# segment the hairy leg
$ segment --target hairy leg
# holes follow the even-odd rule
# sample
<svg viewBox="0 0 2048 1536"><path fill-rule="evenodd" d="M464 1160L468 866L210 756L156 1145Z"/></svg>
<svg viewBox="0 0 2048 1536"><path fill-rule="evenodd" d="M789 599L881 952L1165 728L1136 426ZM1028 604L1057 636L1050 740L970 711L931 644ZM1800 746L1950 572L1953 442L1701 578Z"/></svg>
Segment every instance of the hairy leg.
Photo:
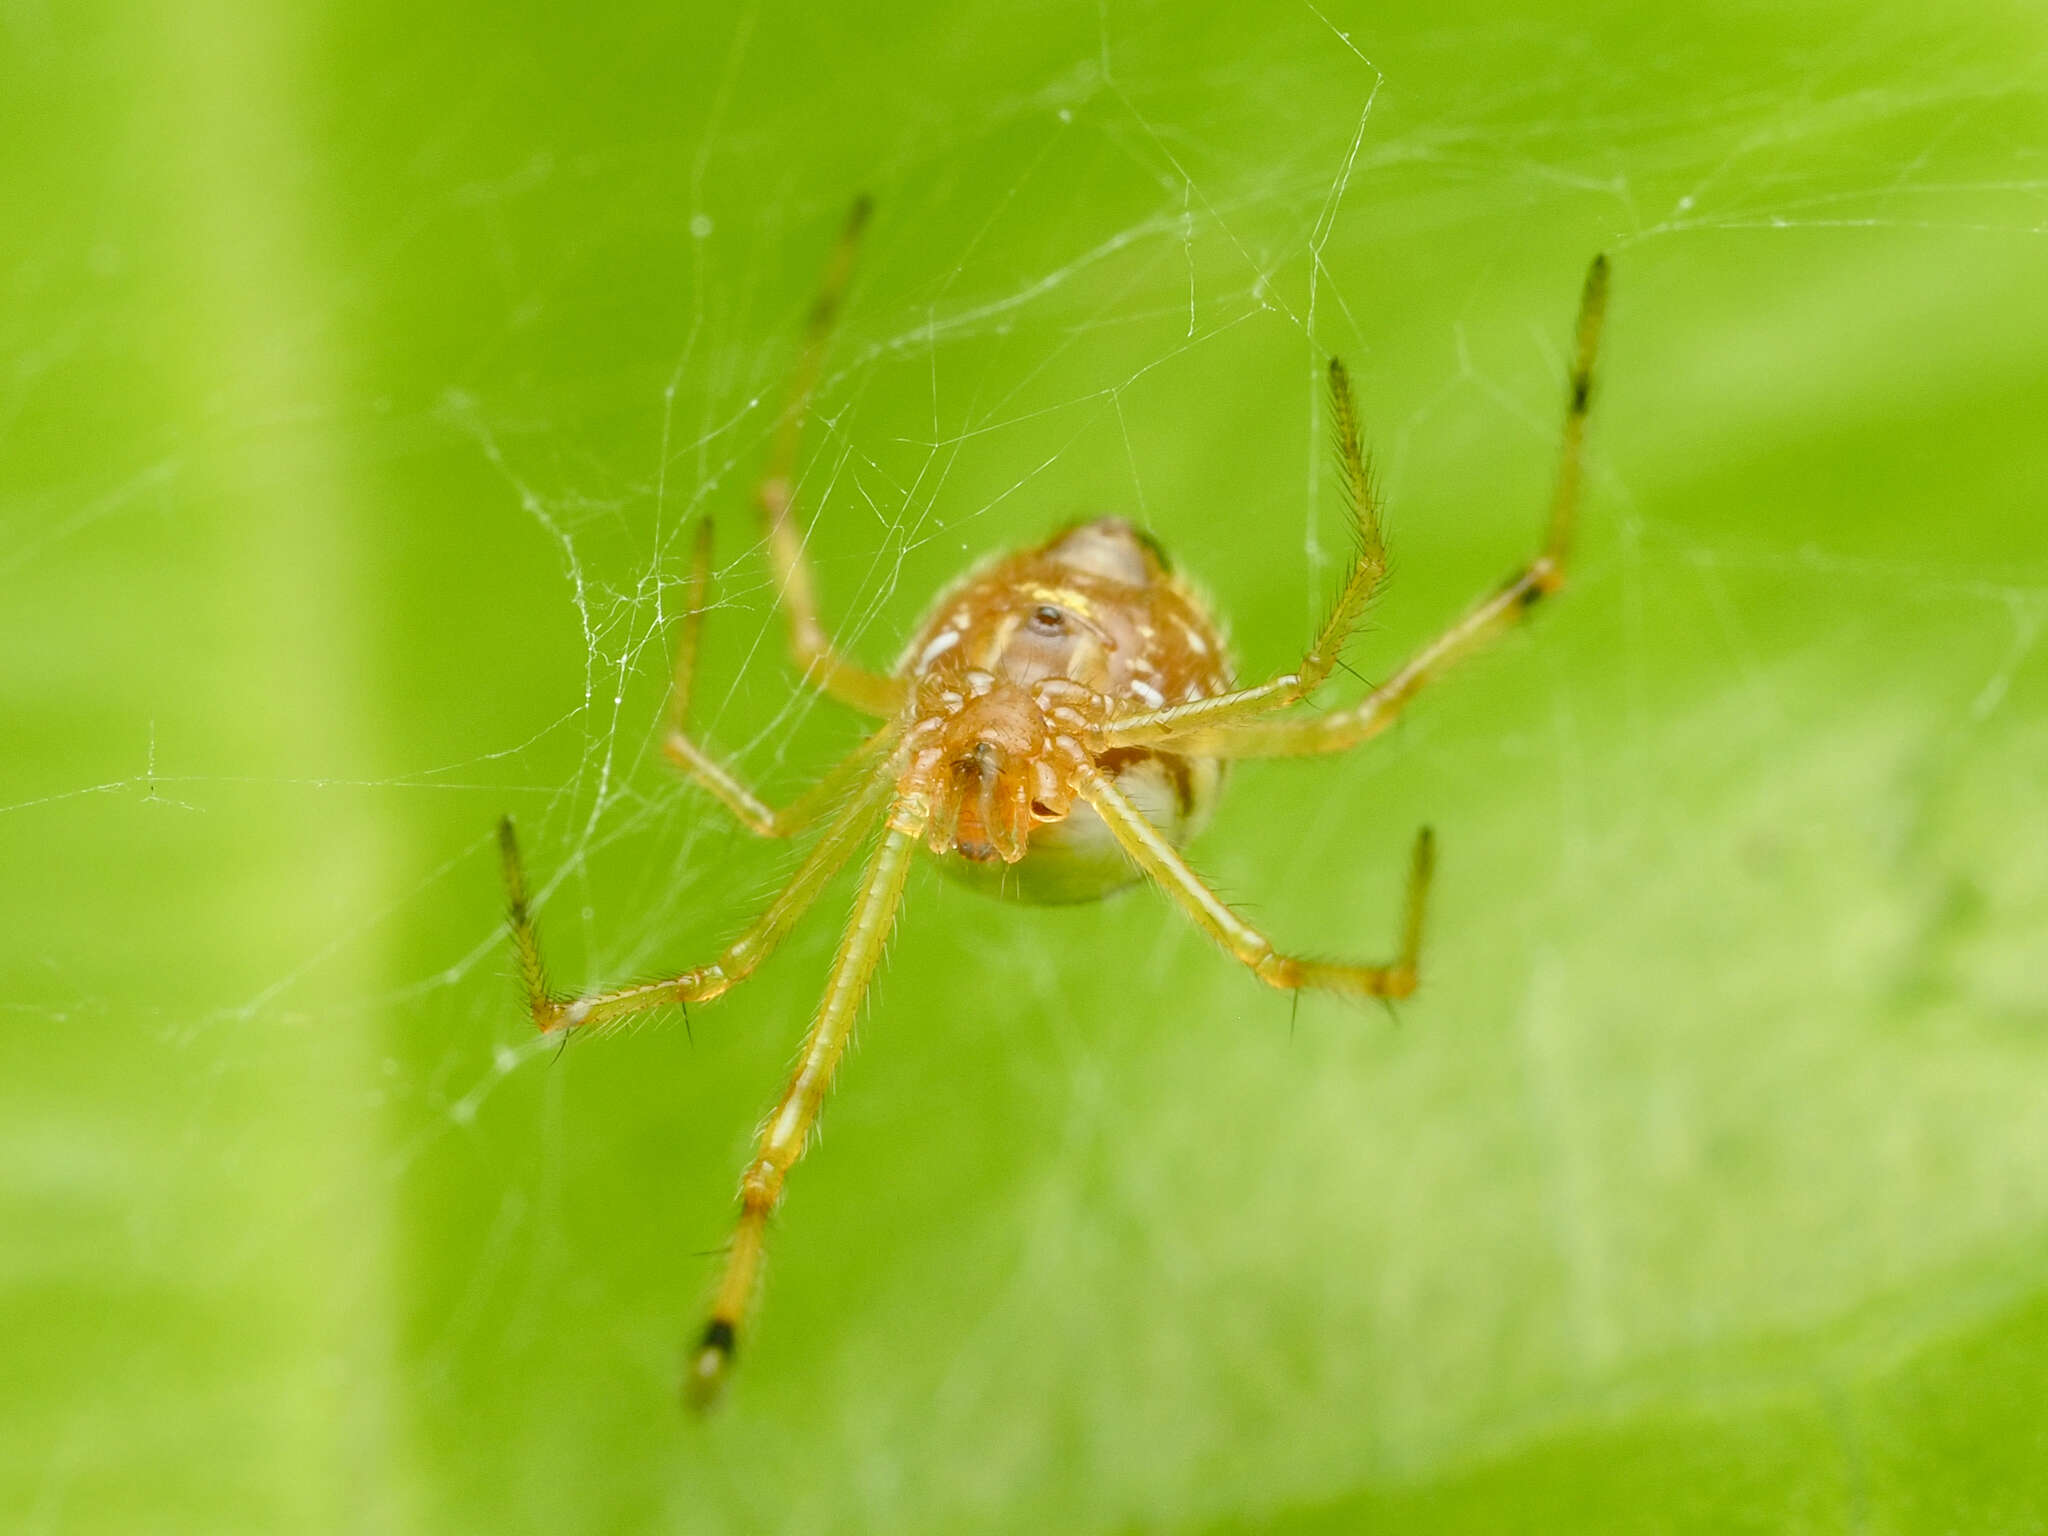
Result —
<svg viewBox="0 0 2048 1536"><path fill-rule="evenodd" d="M780 1201L788 1171L803 1154L851 1035L856 1013L876 967L899 904L919 829L900 800L867 870L819 1008L782 1097L761 1127L754 1156L742 1177L740 1214L722 1277L685 1384L688 1401L701 1410L715 1402L729 1374L741 1325L759 1282L768 1220Z"/></svg>
<svg viewBox="0 0 2048 1536"><path fill-rule="evenodd" d="M1313 718L1206 720L1188 722L1162 738L1188 754L1232 758L1308 755L1346 750L1385 729L1429 682L1507 628L1563 585L1581 489L1583 444L1606 301L1608 268L1604 257L1596 257L1587 274L1578 317L1567 406L1545 541L1538 554L1497 590L1409 660L1392 678L1357 703Z"/></svg>
<svg viewBox="0 0 2048 1536"><path fill-rule="evenodd" d="M853 204L815 300L785 409L777 424L767 468L757 491L794 660L816 686L847 705L882 717L896 713L905 691L900 679L868 671L842 656L831 642L819 618L804 532L793 514L794 476L803 428L871 206L864 196Z"/></svg>
<svg viewBox="0 0 2048 1536"><path fill-rule="evenodd" d="M724 763L688 736L687 722L707 601L711 550L711 523L701 523L695 546L691 582L679 637L668 723L661 749L674 765L717 798L741 822L760 837L785 838L807 827L840 800L850 782L892 746L900 733L900 724L893 719L789 806L779 809L769 806Z"/></svg>
<svg viewBox="0 0 2048 1536"><path fill-rule="evenodd" d="M1076 779L1080 793L1103 819L1129 857L1146 876L1172 896L1194 922L1266 984L1280 990L1323 989L1357 997L1401 998L1411 994L1417 983L1421 934L1434 863L1434 839L1427 827L1418 833L1411 858L1399 956L1389 965L1360 965L1302 959L1279 953L1264 935L1231 910L1183 860L1165 836L1099 771L1088 767Z"/></svg>
<svg viewBox="0 0 2048 1536"><path fill-rule="evenodd" d="M1125 715L1103 726L1097 750L1139 746L1279 710L1308 696L1330 676L1386 573L1387 557L1379 510L1363 445L1355 399L1342 361L1332 356L1328 369L1330 403L1337 459L1347 505L1359 548L1337 599L1316 638L1295 671L1280 674L1264 683L1203 699Z"/></svg>
<svg viewBox="0 0 2048 1536"><path fill-rule="evenodd" d="M756 921L710 962L662 979L575 997L556 994L549 985L531 912L513 822L509 816L501 820L499 834L508 913L528 1009L539 1029L602 1028L666 1005L708 1001L744 981L766 959L855 850L894 786L886 760L844 805L783 890Z"/></svg>

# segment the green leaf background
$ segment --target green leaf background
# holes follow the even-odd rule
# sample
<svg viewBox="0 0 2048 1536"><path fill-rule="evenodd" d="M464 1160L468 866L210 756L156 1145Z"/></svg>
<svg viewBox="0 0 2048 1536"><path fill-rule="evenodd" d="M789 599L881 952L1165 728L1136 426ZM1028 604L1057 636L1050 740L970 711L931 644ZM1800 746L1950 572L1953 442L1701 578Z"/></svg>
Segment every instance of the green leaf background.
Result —
<svg viewBox="0 0 2048 1536"><path fill-rule="evenodd" d="M2048 1513L2048 22L2034 5L894 5L854 17L817 7L137 4L0 7L0 655L0 1375L0 1516L11 1530L1340 1531L1372 1530L2039 1531ZM492 821L520 815L560 976L605 983L703 958L789 867L668 776L650 750L691 527L720 520L701 724L776 796L792 793L856 738L784 665L747 501L823 251L856 190L880 208L804 458L827 613L878 663L966 562L1103 509L1143 517L1213 593L1251 675L1298 653L1344 549L1315 380L1331 350L1352 364L1389 505L1397 569L1352 665L1377 677L1531 550L1551 469L1567 326L1586 258L1609 249L1616 273L1581 558L1570 594L1351 758L1241 768L1198 862L1286 945L1365 957L1391 941L1406 842L1427 821L1443 845L1425 991L1397 1017L1267 993L1145 893L1070 912L1000 906L922 869L825 1127L776 1227L768 1292L726 1412L693 1424L674 1396L750 1132L816 999L847 883L748 987L692 1018L552 1054L528 1038L499 931Z"/></svg>

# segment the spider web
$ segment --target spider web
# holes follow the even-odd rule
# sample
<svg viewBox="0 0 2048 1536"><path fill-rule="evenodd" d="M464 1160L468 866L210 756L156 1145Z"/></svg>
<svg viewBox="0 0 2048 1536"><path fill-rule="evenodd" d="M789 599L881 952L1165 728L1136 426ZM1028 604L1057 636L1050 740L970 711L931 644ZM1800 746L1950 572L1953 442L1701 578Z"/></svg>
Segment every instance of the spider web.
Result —
<svg viewBox="0 0 2048 1536"><path fill-rule="evenodd" d="M10 1198L27 1238L12 1286L72 1360L30 1359L8 1482L31 1530L120 1518L119 1467L171 1478L255 1438L282 1472L177 1496L198 1512L758 1529L1193 1526L1454 1477L1567 1431L1667 1414L1770 1418L1819 1378L1816 1444L1865 1506L1883 1490L1853 1426L1866 1382L1938 1341L1992 1326L2043 1280L2041 927L2048 567L2038 457L2047 200L2039 42L1882 21L1751 39L1546 24L1388 28L1317 6L1199 29L1105 3L1012 39L1007 11L972 4L910 46L755 11L689 54L688 114L590 116L611 62L567 45L547 136L508 131L545 39L507 39L410 140L339 151L286 86L186 123L166 183L195 190L197 234L167 241L147 196L134 228L73 198L14 269L0 440L41 445L0 499L25 750L0 797L12 897ZM600 986L707 958L792 867L667 775L654 749L694 529L719 528L696 731L779 801L853 745L859 727L795 685L750 505L822 258L853 190L879 205L804 442L798 499L831 628L871 665L890 660L929 596L973 560L1103 510L1145 521L1215 597L1250 679L1295 659L1347 553L1319 385L1332 350L1359 378L1397 563L1351 666L1376 679L1532 551L1551 469L1569 313L1586 257L1606 247L1618 273L1578 569L1567 602L1430 693L1392 740L1337 762L1243 768L1197 862L1286 947L1362 956L1392 935L1402 848L1427 820L1447 849L1425 995L1399 1027L1311 998L1295 1020L1153 900L1035 913L917 879L865 1035L777 1235L770 1296L733 1418L678 1449L665 1402L748 1135L809 1012L846 901L843 879L758 979L695 1019L560 1053L520 1020L497 909L492 820L518 813L558 982ZM219 59L201 23L165 22L171 54L243 84L307 39L259 29ZM28 29L47 80L91 57L146 75L118 43ZM213 394L165 405L166 354L219 345ZM876 105L873 81L936 59L945 86ZM436 79L458 49L430 39L397 63ZM180 274L197 292L169 321L150 313ZM311 214L293 144L328 186ZM296 122L280 149L236 128ZM196 1391L190 1421L138 1428Z"/></svg>

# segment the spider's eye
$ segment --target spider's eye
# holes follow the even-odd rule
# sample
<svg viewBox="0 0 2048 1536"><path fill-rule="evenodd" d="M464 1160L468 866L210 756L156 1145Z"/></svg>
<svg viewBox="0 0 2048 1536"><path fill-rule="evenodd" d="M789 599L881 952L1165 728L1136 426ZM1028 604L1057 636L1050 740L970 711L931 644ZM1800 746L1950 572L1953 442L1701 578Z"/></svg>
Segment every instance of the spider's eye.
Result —
<svg viewBox="0 0 2048 1536"><path fill-rule="evenodd" d="M1039 634L1056 635L1066 632L1066 614L1060 607L1044 603L1034 609L1029 620L1031 628Z"/></svg>

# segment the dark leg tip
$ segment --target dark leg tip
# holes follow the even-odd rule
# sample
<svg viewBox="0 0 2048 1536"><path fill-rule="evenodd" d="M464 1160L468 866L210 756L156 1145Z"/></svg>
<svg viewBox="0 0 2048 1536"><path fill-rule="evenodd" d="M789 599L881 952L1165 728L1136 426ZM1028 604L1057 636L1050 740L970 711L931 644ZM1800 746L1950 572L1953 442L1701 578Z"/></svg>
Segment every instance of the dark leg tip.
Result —
<svg viewBox="0 0 2048 1536"><path fill-rule="evenodd" d="M525 921L526 902L523 872L514 822L510 815L504 815L498 823L497 836L501 862L501 873L507 895L509 911L516 926Z"/></svg>
<svg viewBox="0 0 2048 1536"><path fill-rule="evenodd" d="M701 1413L708 1411L719 1401L732 1364L736 1347L735 1329L729 1320L714 1317L706 1326L698 1348L691 1361L684 1387L685 1402L692 1410Z"/></svg>

